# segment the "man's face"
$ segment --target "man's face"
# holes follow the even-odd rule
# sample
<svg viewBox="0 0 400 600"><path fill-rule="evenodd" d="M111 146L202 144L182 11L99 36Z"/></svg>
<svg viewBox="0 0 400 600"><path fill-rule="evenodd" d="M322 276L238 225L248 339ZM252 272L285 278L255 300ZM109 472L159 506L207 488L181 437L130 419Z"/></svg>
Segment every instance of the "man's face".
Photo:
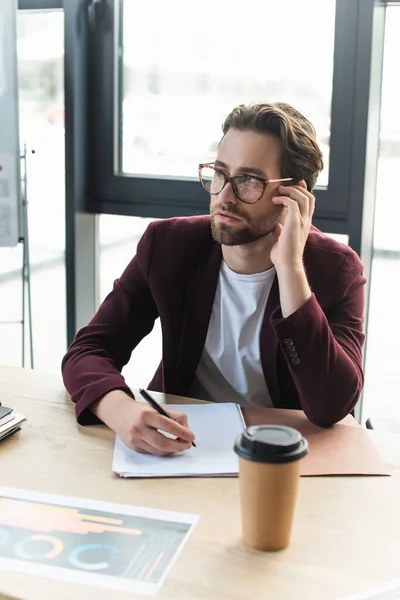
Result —
<svg viewBox="0 0 400 600"><path fill-rule="evenodd" d="M261 199L256 204L244 204L235 195L229 182L219 194L211 196L210 207L212 234L215 241L228 246L248 244L268 235L280 221L282 217L283 209L281 205L275 205L272 201L273 196L278 195L278 183L272 183L267 186ZM230 129L221 141L214 166L222 170L228 177L245 174L254 175L268 179L277 179L281 177L280 164L282 148L280 140L271 134L263 134L251 131L242 131L235 129Z"/></svg>

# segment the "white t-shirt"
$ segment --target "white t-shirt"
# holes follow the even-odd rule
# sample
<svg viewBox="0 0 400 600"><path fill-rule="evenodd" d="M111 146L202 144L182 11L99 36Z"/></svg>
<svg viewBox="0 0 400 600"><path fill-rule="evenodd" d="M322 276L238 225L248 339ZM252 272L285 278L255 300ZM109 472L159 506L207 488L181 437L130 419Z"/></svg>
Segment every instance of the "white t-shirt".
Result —
<svg viewBox="0 0 400 600"><path fill-rule="evenodd" d="M200 399L222 402L236 402L245 406L272 406L271 400L262 369L260 354L260 333L267 301L276 272L274 267L264 272L253 274L236 274L222 261L214 302L203 353L197 369L195 380L191 390L191 395Z"/></svg>

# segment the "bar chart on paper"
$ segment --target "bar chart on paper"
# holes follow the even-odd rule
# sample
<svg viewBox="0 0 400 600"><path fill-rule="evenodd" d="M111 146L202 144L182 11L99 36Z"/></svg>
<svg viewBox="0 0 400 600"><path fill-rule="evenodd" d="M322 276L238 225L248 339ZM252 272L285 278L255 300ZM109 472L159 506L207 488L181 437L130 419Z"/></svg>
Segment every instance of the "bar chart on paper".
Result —
<svg viewBox="0 0 400 600"><path fill-rule="evenodd" d="M178 513L90 500L0 488L0 569L26 572L41 576L150 595L154 595L162 584L198 519L196 515Z"/></svg>

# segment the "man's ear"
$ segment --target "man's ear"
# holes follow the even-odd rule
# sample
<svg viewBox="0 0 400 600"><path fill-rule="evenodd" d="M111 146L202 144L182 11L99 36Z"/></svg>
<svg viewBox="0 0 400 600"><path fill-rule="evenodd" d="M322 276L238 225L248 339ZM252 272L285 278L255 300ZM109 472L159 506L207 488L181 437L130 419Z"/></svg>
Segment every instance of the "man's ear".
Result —
<svg viewBox="0 0 400 600"><path fill-rule="evenodd" d="M306 190L307 190L307 185L305 180L301 180L298 184L298 185Z"/></svg>

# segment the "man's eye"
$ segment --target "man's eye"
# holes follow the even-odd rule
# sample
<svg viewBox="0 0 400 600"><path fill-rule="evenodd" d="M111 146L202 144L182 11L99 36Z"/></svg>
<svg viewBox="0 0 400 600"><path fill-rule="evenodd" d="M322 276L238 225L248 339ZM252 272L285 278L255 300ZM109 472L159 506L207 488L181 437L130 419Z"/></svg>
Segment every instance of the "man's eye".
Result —
<svg viewBox="0 0 400 600"><path fill-rule="evenodd" d="M244 175L242 180L242 184L243 183L247 185L252 185L260 183L259 180L258 180L253 177L249 175Z"/></svg>

